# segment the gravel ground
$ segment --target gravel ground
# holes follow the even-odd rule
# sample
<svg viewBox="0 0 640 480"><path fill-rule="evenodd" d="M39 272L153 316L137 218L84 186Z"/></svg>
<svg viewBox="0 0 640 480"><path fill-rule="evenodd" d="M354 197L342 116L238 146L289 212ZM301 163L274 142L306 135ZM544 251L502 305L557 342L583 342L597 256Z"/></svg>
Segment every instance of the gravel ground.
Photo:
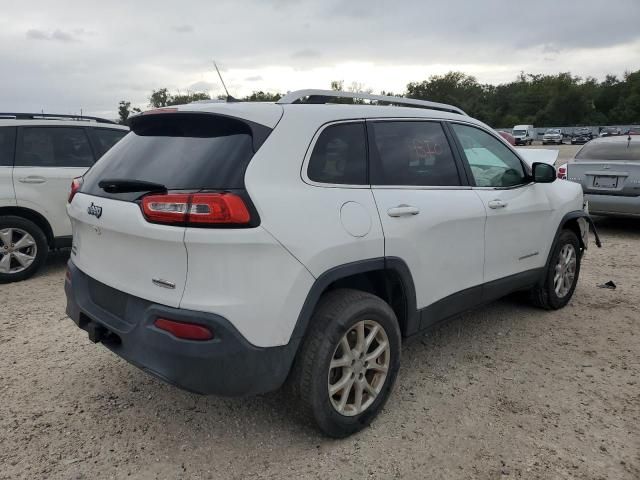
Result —
<svg viewBox="0 0 640 480"><path fill-rule="evenodd" d="M574 298L565 309L555 312L539 311L512 297L453 320L427 336L405 342L399 379L384 412L368 429L346 440L328 440L298 422L294 406L281 392L243 400L195 396L159 382L89 340L64 314L63 284L66 253L53 254L43 272L27 282L0 286L0 479L33 478L87 479L98 478L410 478L451 479L460 478L639 479L640 471L640 221L603 219L598 224L606 247L588 250ZM615 291L596 287L610 279L619 286Z"/></svg>

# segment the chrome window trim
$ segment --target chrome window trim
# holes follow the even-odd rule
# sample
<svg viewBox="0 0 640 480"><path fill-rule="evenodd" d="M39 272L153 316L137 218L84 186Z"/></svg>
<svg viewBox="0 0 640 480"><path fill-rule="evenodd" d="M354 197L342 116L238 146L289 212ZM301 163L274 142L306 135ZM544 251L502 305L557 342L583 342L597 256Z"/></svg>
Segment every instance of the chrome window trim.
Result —
<svg viewBox="0 0 640 480"><path fill-rule="evenodd" d="M431 186L409 185L379 185L373 184L370 189L396 189L407 190L405 189L414 190L471 190L474 188L470 186Z"/></svg>

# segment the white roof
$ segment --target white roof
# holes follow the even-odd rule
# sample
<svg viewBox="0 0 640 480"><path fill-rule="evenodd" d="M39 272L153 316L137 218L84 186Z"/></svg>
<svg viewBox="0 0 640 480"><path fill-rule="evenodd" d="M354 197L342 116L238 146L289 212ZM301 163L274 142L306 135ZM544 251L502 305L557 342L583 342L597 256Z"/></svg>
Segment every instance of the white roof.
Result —
<svg viewBox="0 0 640 480"><path fill-rule="evenodd" d="M255 122L271 128L275 127L284 113L296 115L307 118L315 122L323 123L335 120L377 118L424 118L458 120L473 123L482 124L469 116L425 108L356 104L281 104L257 102L203 103L199 102L190 104L166 107L168 109L176 109L181 112L207 112L232 116Z"/></svg>

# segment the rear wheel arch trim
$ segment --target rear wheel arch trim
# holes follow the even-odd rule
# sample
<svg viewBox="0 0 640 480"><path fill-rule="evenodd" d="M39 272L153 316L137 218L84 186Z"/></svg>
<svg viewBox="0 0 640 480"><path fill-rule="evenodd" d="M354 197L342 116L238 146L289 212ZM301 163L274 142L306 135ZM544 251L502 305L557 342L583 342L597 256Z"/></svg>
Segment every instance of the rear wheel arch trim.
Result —
<svg viewBox="0 0 640 480"><path fill-rule="evenodd" d="M337 281L354 275L371 272L390 270L397 274L400 279L405 299L406 320L404 326L401 325L402 335L407 336L417 332L419 328L419 317L416 305L416 297L414 283L409 268L403 260L397 257L379 257L352 262L331 268L319 276L313 284L307 295L299 315L290 340L296 343L296 348L306 334L314 312L320 299L330 285Z"/></svg>
<svg viewBox="0 0 640 480"><path fill-rule="evenodd" d="M0 217L9 216L21 217L34 223L40 228L41 228L47 240L49 247L53 247L55 238L53 233L53 229L47 219L41 214L35 210L29 208L17 206L9 206L7 207L0 207Z"/></svg>

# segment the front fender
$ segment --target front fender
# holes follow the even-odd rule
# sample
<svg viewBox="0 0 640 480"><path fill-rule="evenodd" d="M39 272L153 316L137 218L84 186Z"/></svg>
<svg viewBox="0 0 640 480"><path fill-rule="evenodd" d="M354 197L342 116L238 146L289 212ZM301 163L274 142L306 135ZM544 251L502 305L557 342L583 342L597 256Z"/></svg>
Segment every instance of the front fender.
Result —
<svg viewBox="0 0 640 480"><path fill-rule="evenodd" d="M589 228L594 234L596 246L601 249L602 243L593 220L587 212L583 210L568 212L563 218L556 234L556 239L561 231L567 223L573 220L578 220L578 224L580 227L582 240L585 250L587 247L588 241L587 243Z"/></svg>

